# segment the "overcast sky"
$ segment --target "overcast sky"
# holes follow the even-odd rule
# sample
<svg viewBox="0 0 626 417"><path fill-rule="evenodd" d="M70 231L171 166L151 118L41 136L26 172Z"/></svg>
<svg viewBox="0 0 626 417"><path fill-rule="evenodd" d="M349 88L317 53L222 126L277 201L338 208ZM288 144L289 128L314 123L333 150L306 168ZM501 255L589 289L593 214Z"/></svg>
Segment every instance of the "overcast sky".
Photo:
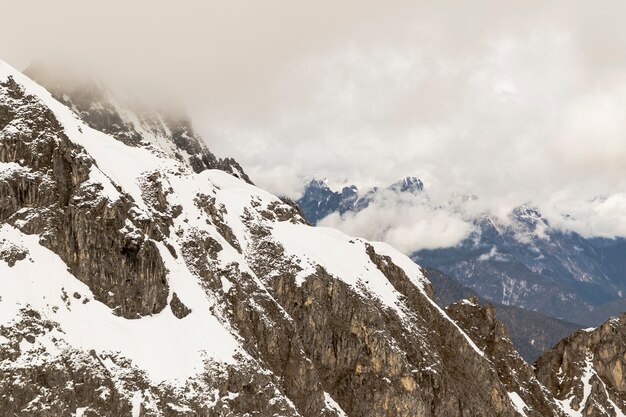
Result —
<svg viewBox="0 0 626 417"><path fill-rule="evenodd" d="M572 215L566 226L587 234L626 235L626 29L626 1L432 1L428 2L384 1L106 1L1 1L0 58L23 70L34 57L61 57L76 65L87 66L116 87L129 93L162 95L185 105L199 130L217 154L236 157L258 185L277 193L297 196L306 178L328 177L333 184L355 183L362 186L388 183L410 174L422 178L429 192L445 200L451 193L470 193L480 196L475 210L503 211L525 201L537 206L556 223L566 224L560 214Z"/></svg>

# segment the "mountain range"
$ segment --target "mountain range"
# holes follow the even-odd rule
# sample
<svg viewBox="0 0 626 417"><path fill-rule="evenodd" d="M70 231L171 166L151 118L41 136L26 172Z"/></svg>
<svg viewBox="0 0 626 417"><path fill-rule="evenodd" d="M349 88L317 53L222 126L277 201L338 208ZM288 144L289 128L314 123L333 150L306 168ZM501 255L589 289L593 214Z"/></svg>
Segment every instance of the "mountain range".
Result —
<svg viewBox="0 0 626 417"><path fill-rule="evenodd" d="M562 340L530 366L518 353L492 307L467 298L441 309L424 268L386 244L349 236L337 230L309 225L297 206L257 187L234 160L216 158L188 121L159 111L138 110L112 97L102 86L90 83L68 84L34 69L26 71L34 80L0 61L0 413L5 416L344 416L621 416L626 408L623 369L626 364L626 316L614 317L595 329L578 330ZM418 184L411 181L397 191L405 192Z"/></svg>
<svg viewBox="0 0 626 417"><path fill-rule="evenodd" d="M504 305L521 307L553 317L590 326L597 325L612 315L618 314L626 308L623 296L626 292L626 240L619 238L614 239L586 238L575 232L562 230L551 226L538 210L522 204L503 219L486 214L469 219L474 230L456 246L418 250L410 254L413 260L423 266L438 269L487 300ZM360 192L356 186L344 187L341 192L332 190L323 182L314 180L307 185L298 203L309 221L314 225L331 213L359 213L375 200L381 189L377 188ZM407 182L420 185L397 193L399 198L406 198L406 194L424 193L424 183L415 178L410 177L397 183ZM423 200L416 200L416 205L423 204Z"/></svg>

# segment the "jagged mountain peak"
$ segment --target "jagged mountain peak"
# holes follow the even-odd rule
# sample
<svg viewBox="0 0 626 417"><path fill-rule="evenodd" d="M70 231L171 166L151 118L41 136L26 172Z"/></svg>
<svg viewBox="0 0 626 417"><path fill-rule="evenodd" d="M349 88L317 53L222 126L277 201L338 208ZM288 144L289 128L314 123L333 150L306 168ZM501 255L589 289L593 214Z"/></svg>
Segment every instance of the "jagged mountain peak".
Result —
<svg viewBox="0 0 626 417"><path fill-rule="evenodd" d="M104 84L87 73L81 72L68 74L66 68L43 62L35 62L25 70L25 74L48 90L54 98L73 110L79 117L91 127L108 134L130 146L155 146L189 165L194 171L199 172L205 169L221 169L248 182L252 182L238 163L231 158L218 159L208 148L205 142L194 130L190 119L182 110L171 107L152 107L132 99L123 100L117 97Z"/></svg>
<svg viewBox="0 0 626 417"><path fill-rule="evenodd" d="M308 190L313 190L318 189L332 191L328 185L328 180L326 179L311 179L307 184L305 187L305 192Z"/></svg>
<svg viewBox="0 0 626 417"><path fill-rule="evenodd" d="M341 214L348 212L357 212L365 208L382 192L408 193L415 194L423 191L424 186L423 182L415 177L406 177L384 188L374 187L369 189L361 190L355 185L345 186L339 191L335 191L330 188L327 180L312 180L305 187L302 195L297 201L308 221L315 224L325 217L334 212Z"/></svg>
<svg viewBox="0 0 626 417"><path fill-rule="evenodd" d="M424 186L423 182L419 179L413 176L408 176L394 183L388 187L389 189L400 192L409 192L413 193L420 192L424 190Z"/></svg>

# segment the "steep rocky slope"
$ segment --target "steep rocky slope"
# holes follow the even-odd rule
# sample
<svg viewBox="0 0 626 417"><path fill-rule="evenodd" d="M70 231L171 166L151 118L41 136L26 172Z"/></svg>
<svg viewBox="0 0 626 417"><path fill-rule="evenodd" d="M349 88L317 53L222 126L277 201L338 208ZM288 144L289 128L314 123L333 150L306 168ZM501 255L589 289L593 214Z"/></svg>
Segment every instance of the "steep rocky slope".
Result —
<svg viewBox="0 0 626 417"><path fill-rule="evenodd" d="M584 326L560 320L529 310L513 306L491 303L495 309L497 319L503 323L507 329L515 348L522 358L531 363L555 345L562 339ZM435 269L425 268L427 276L433 287L436 301L440 306L445 307L460 300L475 297L482 304L487 302L474 291L464 286L449 276Z"/></svg>
<svg viewBox="0 0 626 417"><path fill-rule="evenodd" d="M626 408L626 378L624 371L626 364L626 313L617 317L610 319L597 328L581 330L564 339L556 346L534 363L537 378L553 393L558 402L573 416L599 416L622 417Z"/></svg>
<svg viewBox="0 0 626 417"><path fill-rule="evenodd" d="M94 129L42 88L7 65L0 62L0 410L8 416L228 416L232 415L287 416L512 416L520 414L497 370L484 353L431 299L432 291L419 266L386 245L352 238L334 230L310 227L291 205L222 170L198 169L192 157L178 157L176 138L165 136L155 139L138 130L141 140L131 141Z"/></svg>
<svg viewBox="0 0 626 417"><path fill-rule="evenodd" d="M479 306L476 298L459 301L447 307L446 311L468 334L483 351L497 370L500 379L507 388L509 394L519 413L531 417L562 416L566 415L547 389L537 380L532 369L518 354L508 336L508 332L503 324L497 320L494 306L489 305Z"/></svg>
<svg viewBox="0 0 626 417"><path fill-rule="evenodd" d="M484 352L497 371L501 382L505 385L514 405L519 413L527 416L622 417L626 408L626 379L623 372L626 359L626 314L610 319L601 326L578 331L564 339L535 362L532 367L522 360L513 347L504 325L497 320L494 307L490 305L479 306L476 299L466 299L450 305L445 310L467 333Z"/></svg>

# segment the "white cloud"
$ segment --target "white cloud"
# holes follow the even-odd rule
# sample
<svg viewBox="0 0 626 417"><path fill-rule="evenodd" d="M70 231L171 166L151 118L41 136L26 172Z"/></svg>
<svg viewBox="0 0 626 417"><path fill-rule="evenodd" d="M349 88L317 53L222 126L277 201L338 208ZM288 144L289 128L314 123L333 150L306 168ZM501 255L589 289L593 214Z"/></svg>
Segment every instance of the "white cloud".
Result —
<svg viewBox="0 0 626 417"><path fill-rule="evenodd" d="M590 234L625 236L623 195L626 189L626 31L623 21L626 3L613 0L590 1L576 0L505 2L482 0L470 3L447 0L434 2L308 1L289 3L272 0L257 4L242 1L177 3L141 0L130 3L116 0L100 5L72 0L62 0L54 3L12 2L2 8L7 16L28 16L28 31L20 19L6 19L0 27L0 58L23 68L32 57L54 54L84 65L88 63L119 88L141 92L161 90L188 104L196 125L217 154L235 156L261 187L296 198L306 178L317 177L366 186L387 184L407 175L422 177L433 201L445 201L452 193L477 195L480 199L467 206L468 214L486 211L502 214L523 202L538 207L553 224ZM445 245L464 235L463 220L448 212L411 210L401 205L364 213L377 228L375 235L386 236L404 247L425 245L406 236L431 234L432 245ZM366 230L359 219L343 219L355 231ZM402 215L411 220L401 224L394 219ZM414 231L403 235L400 227ZM572 216L562 221L562 212Z"/></svg>
<svg viewBox="0 0 626 417"><path fill-rule="evenodd" d="M421 249L433 249L458 245L474 229L472 224L450 210L446 210L438 208L430 208L428 202L422 198L391 191L382 191L376 196L375 200L364 209L357 213L349 212L343 214L333 213L319 222L320 226L332 227L340 229L349 234L358 236L373 240L385 241L403 252L408 254Z"/></svg>

